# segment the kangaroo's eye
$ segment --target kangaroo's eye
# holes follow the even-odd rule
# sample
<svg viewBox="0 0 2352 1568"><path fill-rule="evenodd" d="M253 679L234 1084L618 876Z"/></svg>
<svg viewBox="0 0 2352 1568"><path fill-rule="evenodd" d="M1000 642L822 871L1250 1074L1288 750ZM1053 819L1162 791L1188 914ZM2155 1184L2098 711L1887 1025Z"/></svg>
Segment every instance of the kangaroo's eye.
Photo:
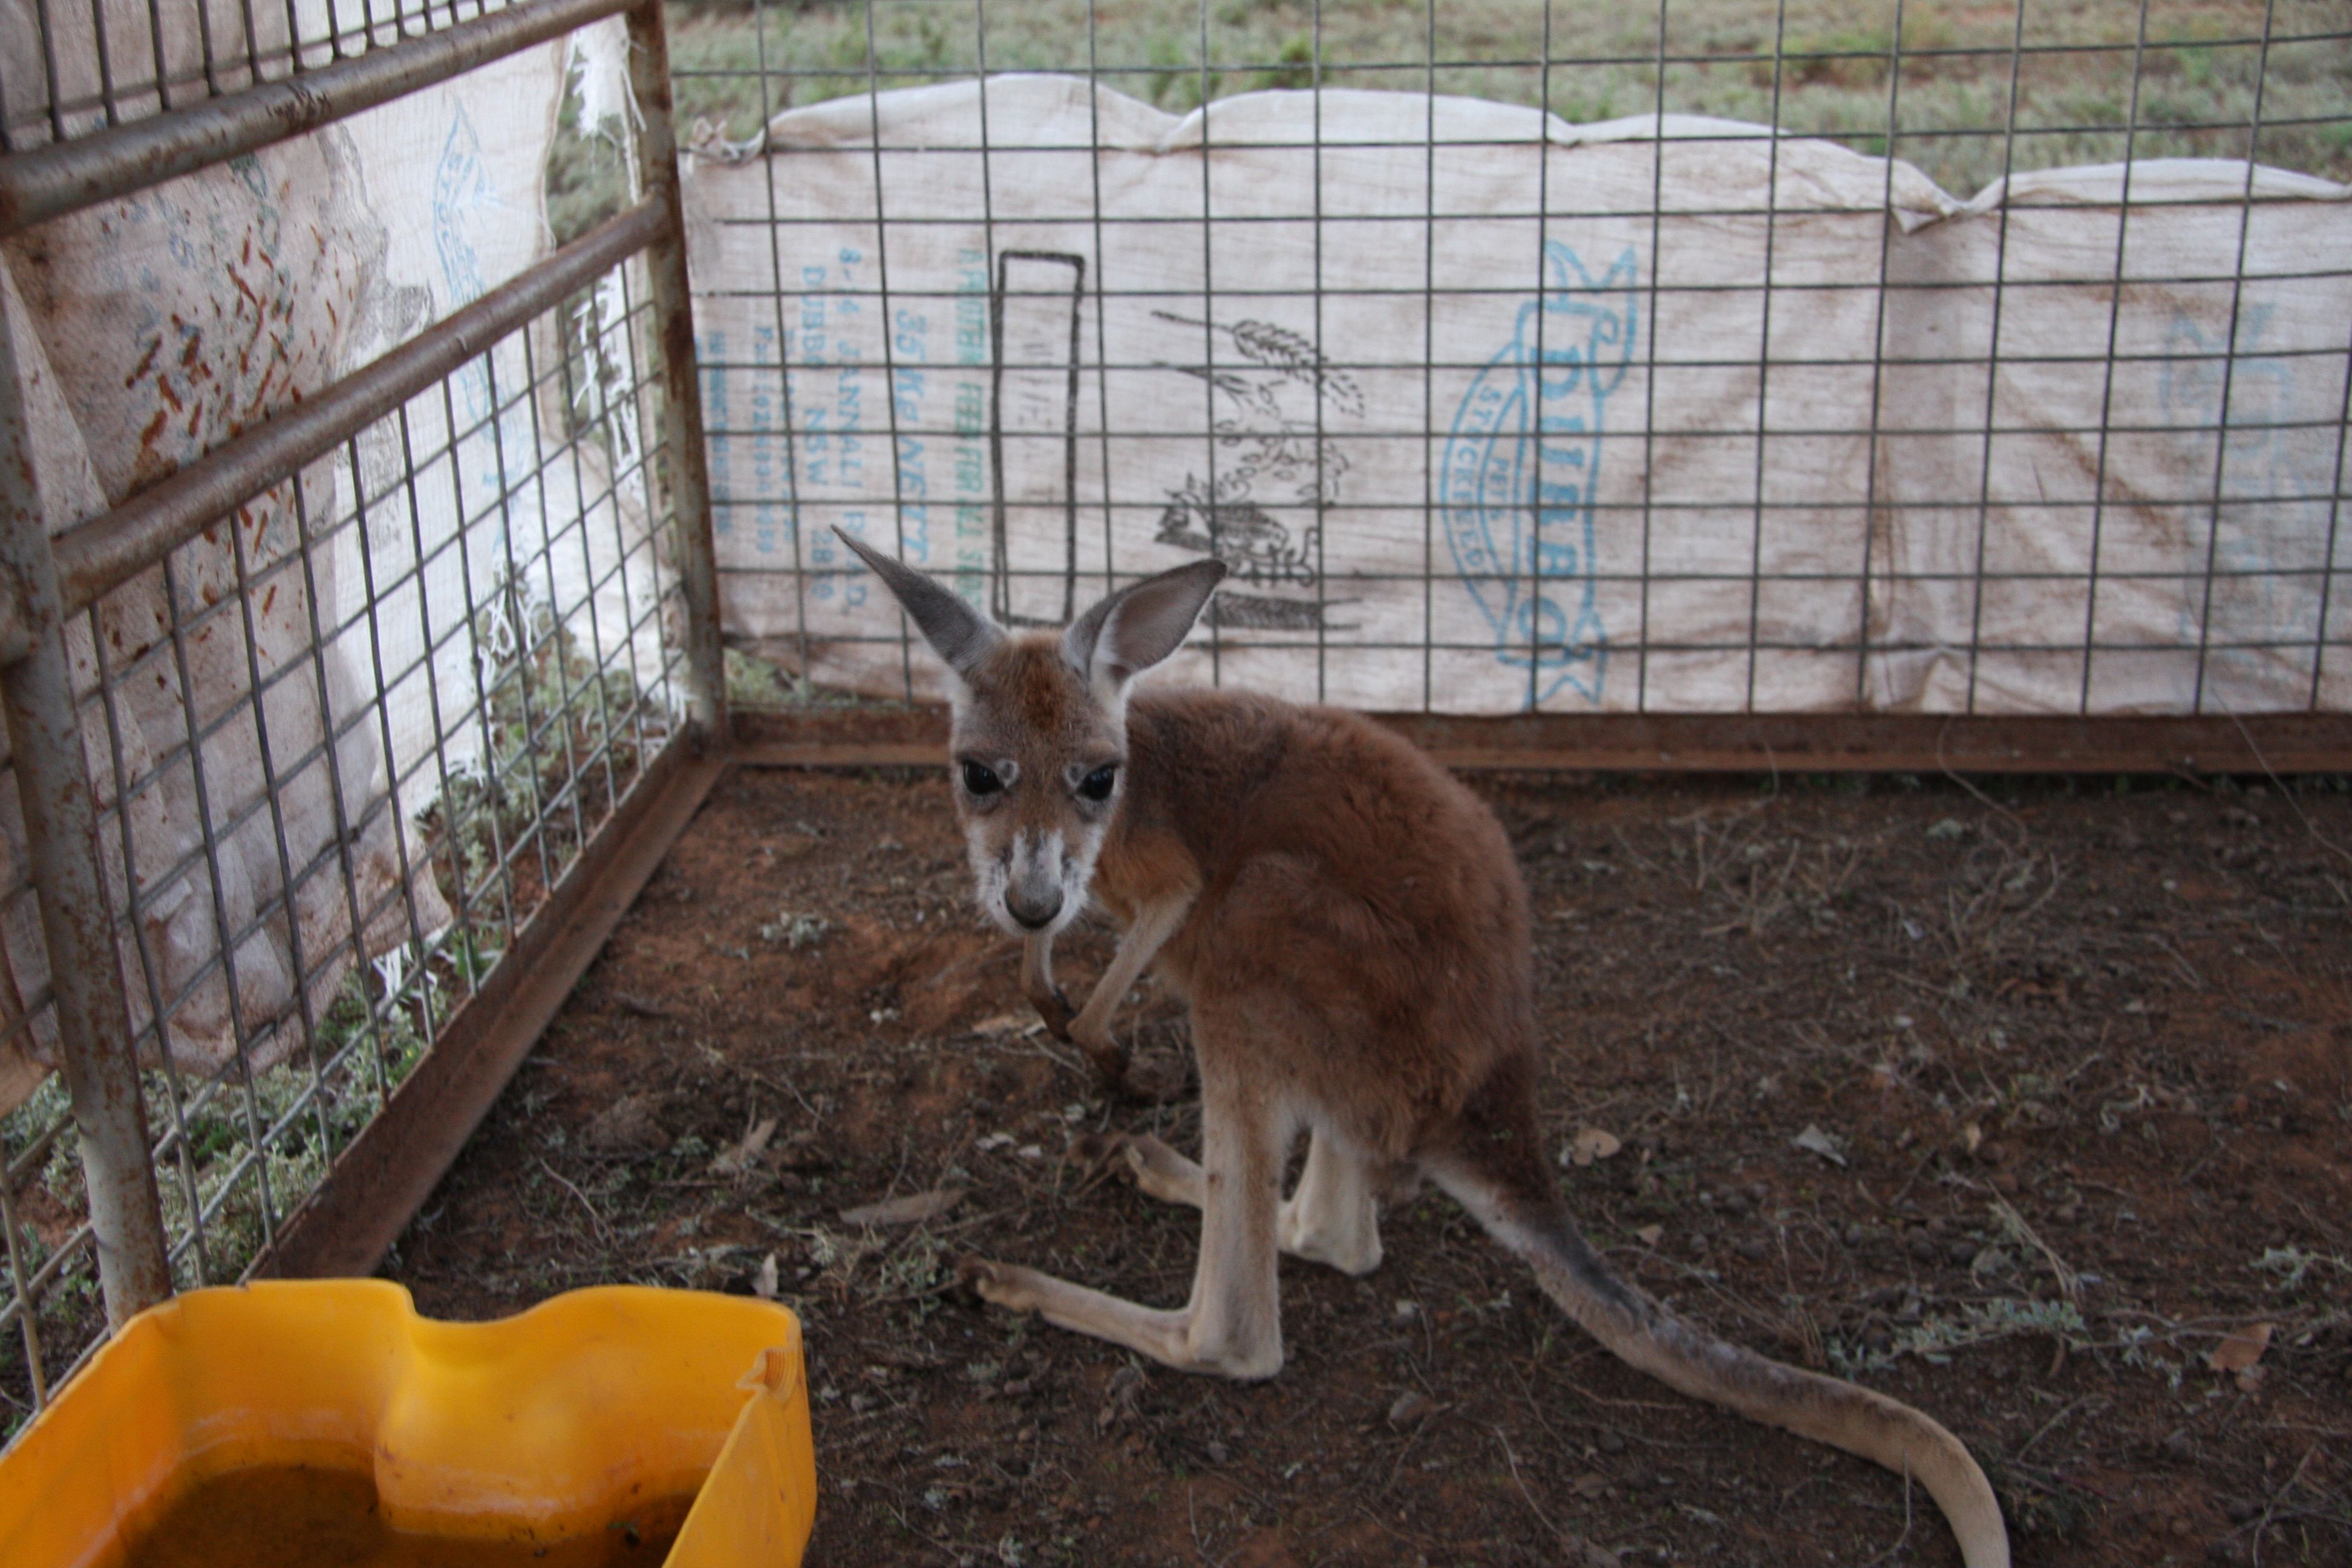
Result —
<svg viewBox="0 0 2352 1568"><path fill-rule="evenodd" d="M1078 784L1078 794L1087 801L1101 802L1109 798L1115 785L1117 763L1102 765L1087 775Z"/></svg>
<svg viewBox="0 0 2352 1568"><path fill-rule="evenodd" d="M980 763L968 761L961 764L962 782L967 791L974 796L986 796L1001 792L1003 784L995 772Z"/></svg>

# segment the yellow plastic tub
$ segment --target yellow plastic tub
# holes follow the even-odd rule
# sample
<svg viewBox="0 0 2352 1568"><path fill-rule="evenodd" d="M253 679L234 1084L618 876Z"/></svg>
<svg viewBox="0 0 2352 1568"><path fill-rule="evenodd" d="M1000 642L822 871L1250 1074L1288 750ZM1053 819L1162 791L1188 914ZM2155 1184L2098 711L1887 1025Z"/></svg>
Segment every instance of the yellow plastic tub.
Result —
<svg viewBox="0 0 2352 1568"><path fill-rule="evenodd" d="M814 1477L799 1322L788 1310L751 1299L619 1286L571 1292L503 1321L463 1325L420 1318L405 1289L382 1280L267 1283L192 1292L135 1318L0 1459L0 1563L11 1568L104 1568L203 1489L259 1479L358 1489L376 1524L412 1549L366 1562L441 1564L543 1563L549 1568L665 1562L668 1568L765 1568L799 1563L814 1517ZM268 1488L236 1504L243 1514L304 1511L262 1506ZM176 1539L205 1534L177 1521L163 1532ZM300 1537L296 1556L320 1554ZM666 1559L657 1542L677 1530Z"/></svg>

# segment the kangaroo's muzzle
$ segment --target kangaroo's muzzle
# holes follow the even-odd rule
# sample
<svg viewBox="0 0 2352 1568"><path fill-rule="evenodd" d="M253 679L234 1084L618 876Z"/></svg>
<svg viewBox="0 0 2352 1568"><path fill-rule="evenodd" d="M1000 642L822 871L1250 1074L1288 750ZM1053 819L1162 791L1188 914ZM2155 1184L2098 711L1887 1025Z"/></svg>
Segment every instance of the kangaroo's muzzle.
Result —
<svg viewBox="0 0 2352 1568"><path fill-rule="evenodd" d="M1030 885L1016 882L1007 886L1004 901L1007 911L1016 922L1030 931L1039 931L1049 925L1061 911L1064 900L1062 890L1057 881L1050 884Z"/></svg>

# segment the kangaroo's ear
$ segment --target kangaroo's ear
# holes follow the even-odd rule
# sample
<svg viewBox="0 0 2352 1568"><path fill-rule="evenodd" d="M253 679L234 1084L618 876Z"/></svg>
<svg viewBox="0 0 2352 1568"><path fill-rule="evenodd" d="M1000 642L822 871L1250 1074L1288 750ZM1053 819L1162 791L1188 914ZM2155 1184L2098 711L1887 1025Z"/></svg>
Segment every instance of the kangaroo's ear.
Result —
<svg viewBox="0 0 2352 1568"><path fill-rule="evenodd" d="M895 559L881 554L837 528L833 531L882 581L906 611L932 649L960 677L966 677L1003 637L1002 629L954 593Z"/></svg>
<svg viewBox="0 0 2352 1568"><path fill-rule="evenodd" d="M1161 573L1113 593L1088 609L1065 633L1061 648L1066 660L1091 683L1105 683L1114 690L1173 654L1188 636L1228 568L1222 561L1207 559Z"/></svg>

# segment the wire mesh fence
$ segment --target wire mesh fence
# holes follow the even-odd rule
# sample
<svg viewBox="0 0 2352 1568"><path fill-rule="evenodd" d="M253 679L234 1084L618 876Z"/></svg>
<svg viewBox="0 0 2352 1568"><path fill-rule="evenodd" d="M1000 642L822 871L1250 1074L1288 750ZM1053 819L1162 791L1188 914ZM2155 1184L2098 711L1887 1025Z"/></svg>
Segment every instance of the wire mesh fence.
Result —
<svg viewBox="0 0 2352 1568"><path fill-rule="evenodd" d="M84 616L98 686L84 698L87 731L102 737L110 858L135 868L121 935L139 958L131 1000L176 1286L237 1280L481 980L672 735L677 708L675 591L642 514L646 458L630 410L646 387L629 342L645 312L614 274L621 313L604 331L583 331L587 300L517 334L303 478L256 500L250 521L173 552L145 603L121 590ZM12 1188L36 1208L10 1217L11 1315L26 1300L23 1396L58 1374L30 1358L87 1344L100 1314L64 1085L49 1077L6 1123ZM207 647L242 651L226 696L205 666ZM464 510L461 525L427 536L433 489ZM579 382L591 366L620 377L588 406ZM44 1000L36 987L16 1026L41 1034ZM124 621L156 618L134 643ZM573 351L535 353L533 337Z"/></svg>
<svg viewBox="0 0 2352 1568"><path fill-rule="evenodd" d="M2299 4L1545 5L873 5L681 9L677 99L692 130L698 305L730 641L776 664L793 695L937 696L894 614L865 595L829 540L835 524L908 553L1010 619L1051 620L1109 584L1207 552L1234 569L1190 675L1364 708L1413 711L2225 713L2344 707L2341 501L2352 280L2342 265L2352 38L2339 9Z"/></svg>
<svg viewBox="0 0 2352 1568"><path fill-rule="evenodd" d="M418 153L406 121L363 121L43 226L10 241L8 349L69 613L60 629L97 828L95 847L145 1121L171 1289L236 1282L265 1260L340 1157L352 1146L686 731L686 609L672 538L676 487L659 308L637 251L664 230L656 201L544 262L539 202L549 128L583 68L558 45L516 50L481 73L541 134L521 182L478 149L493 110L459 99L423 146L427 213L402 214L382 169ZM64 1039L27 837L11 805L1 927L0 1044L0 1433L16 1431L104 1338L102 1205L92 1205ZM210 481L236 502L130 563L83 547L110 526L363 383L383 410L277 468L265 455ZM101 274L112 246L136 275L149 243L186 272L150 265L129 295L152 308L124 331L89 310L121 305ZM384 5L362 17L320 9L342 51L394 40L403 21ZM414 283L391 226L422 227L435 287ZM356 171L376 176L382 208L339 205ZM122 420L118 385L135 405L180 411L149 427ZM412 34L478 14L408 6ZM95 108L58 123L101 131L111 117ZM11 494L11 526L42 523ZM280 244L302 223L317 245ZM447 368L420 374L427 347Z"/></svg>
<svg viewBox="0 0 2352 1568"><path fill-rule="evenodd" d="M185 107L267 81L285 79L505 8L508 0L45 0L16 7L7 51L0 56L0 152L19 152Z"/></svg>

